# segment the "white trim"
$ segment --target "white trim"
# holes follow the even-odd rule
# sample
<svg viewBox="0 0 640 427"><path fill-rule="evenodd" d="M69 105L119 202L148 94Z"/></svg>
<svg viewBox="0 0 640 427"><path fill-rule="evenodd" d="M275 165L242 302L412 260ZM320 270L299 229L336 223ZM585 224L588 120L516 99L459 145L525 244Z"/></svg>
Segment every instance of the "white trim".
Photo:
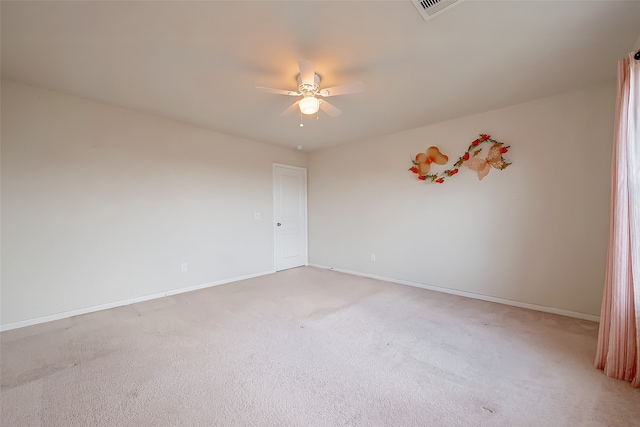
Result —
<svg viewBox="0 0 640 427"><path fill-rule="evenodd" d="M380 276L377 275L346 270L315 264L310 264L310 266L319 268L332 270L343 273L375 279L399 284L421 288L480 300L492 302L538 311L561 315L569 317L592 321L596 322L600 322L600 316L540 305L527 303L501 298L452 289L403 280Z"/></svg>
<svg viewBox="0 0 640 427"><path fill-rule="evenodd" d="M275 273L275 269L262 272L198 285L153 294L110 303L93 306L69 311L21 321L0 325L0 331L5 331L62 319L84 314L128 305L141 302L206 288L262 276Z"/></svg>
<svg viewBox="0 0 640 427"><path fill-rule="evenodd" d="M277 273L277 252L276 248L277 242L277 234L276 223L278 220L276 217L277 210L276 209L276 167L292 169L304 172L304 184L305 188L304 195L304 215L305 219L304 236L306 245L305 252L304 262L303 266L309 266L309 251L308 228L308 175L307 168L277 163L272 163L272 170L273 216L274 220L273 229L274 246L273 251L274 261L273 268Z"/></svg>
<svg viewBox="0 0 640 427"><path fill-rule="evenodd" d="M277 163L273 163L273 166L276 167L280 167L297 170L306 172L308 168L295 166L290 165Z"/></svg>

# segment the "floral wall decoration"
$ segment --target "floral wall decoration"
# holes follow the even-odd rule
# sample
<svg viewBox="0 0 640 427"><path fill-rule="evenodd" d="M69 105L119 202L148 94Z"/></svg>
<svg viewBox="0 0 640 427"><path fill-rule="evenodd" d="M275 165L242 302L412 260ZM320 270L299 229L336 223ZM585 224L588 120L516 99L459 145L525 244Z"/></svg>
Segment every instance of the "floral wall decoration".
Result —
<svg viewBox="0 0 640 427"><path fill-rule="evenodd" d="M509 151L510 146L491 138L489 134L480 134L478 138L472 142L462 156L454 163L453 168L448 169L440 173L430 173L431 164L445 165L448 161L448 156L444 155L437 147L433 146L429 147L426 152L417 154L414 160L412 159L413 166L408 170L418 175L419 180L435 183L444 183L445 180L455 175L459 172L459 168L463 165L476 172L480 181L490 172L491 168L502 170L512 164L502 156ZM487 156L483 158L480 156L484 147L480 146L485 143L491 143Z"/></svg>

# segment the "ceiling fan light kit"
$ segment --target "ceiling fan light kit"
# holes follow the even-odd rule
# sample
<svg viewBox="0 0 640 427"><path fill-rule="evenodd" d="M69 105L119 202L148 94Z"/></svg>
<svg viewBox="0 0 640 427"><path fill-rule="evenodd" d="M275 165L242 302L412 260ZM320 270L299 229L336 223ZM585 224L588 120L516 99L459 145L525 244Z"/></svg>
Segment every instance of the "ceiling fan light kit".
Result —
<svg viewBox="0 0 640 427"><path fill-rule="evenodd" d="M299 109L303 114L310 115L317 113L319 109L320 103L319 99L311 95L305 95L305 97L298 102Z"/></svg>
<svg viewBox="0 0 640 427"><path fill-rule="evenodd" d="M284 111L281 116L288 115L298 108L302 114L309 115L315 114L321 109L332 117L336 117L341 114L340 110L323 99L317 97L326 97L360 92L364 90L364 84L361 82L353 82L349 84L324 89L320 89L320 76L316 74L314 64L310 61L300 58L299 63L300 74L297 76L298 92L287 90L269 88L257 86L257 88L269 93L280 94L292 96L302 96L303 98L295 102Z"/></svg>

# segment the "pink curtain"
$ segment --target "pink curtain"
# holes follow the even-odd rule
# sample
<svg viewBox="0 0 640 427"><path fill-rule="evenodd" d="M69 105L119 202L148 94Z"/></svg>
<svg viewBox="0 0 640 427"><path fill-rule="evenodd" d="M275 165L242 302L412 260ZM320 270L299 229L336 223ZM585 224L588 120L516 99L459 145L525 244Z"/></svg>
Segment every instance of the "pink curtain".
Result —
<svg viewBox="0 0 640 427"><path fill-rule="evenodd" d="M609 376L631 382L632 387L640 387L640 133L640 59L635 59L632 53L618 62L618 80L613 147L610 233L597 353L595 366ZM640 51L634 56L640 58Z"/></svg>

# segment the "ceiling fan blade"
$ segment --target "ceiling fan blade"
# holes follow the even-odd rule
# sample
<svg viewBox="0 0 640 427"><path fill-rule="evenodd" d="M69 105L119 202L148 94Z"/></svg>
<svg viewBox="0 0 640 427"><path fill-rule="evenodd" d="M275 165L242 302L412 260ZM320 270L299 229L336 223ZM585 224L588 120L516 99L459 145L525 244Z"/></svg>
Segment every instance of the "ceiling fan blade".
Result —
<svg viewBox="0 0 640 427"><path fill-rule="evenodd" d="M280 94L292 96L297 96L302 95L297 92L286 90L277 89L264 87L256 86L256 88L262 91L275 94Z"/></svg>
<svg viewBox="0 0 640 427"><path fill-rule="evenodd" d="M315 81L315 70L314 65L311 61L304 59L300 59L299 62L300 76L302 84L310 85L314 85Z"/></svg>
<svg viewBox="0 0 640 427"><path fill-rule="evenodd" d="M320 100L320 104L319 107L328 114L333 117L336 117L340 115L342 111L330 104L326 101L324 100Z"/></svg>
<svg viewBox="0 0 640 427"><path fill-rule="evenodd" d="M348 94L362 92L364 89L364 83L360 81L356 81L345 85L337 86L320 90L318 94L325 97Z"/></svg>
<svg viewBox="0 0 640 427"><path fill-rule="evenodd" d="M292 104L285 110L279 115L282 117L286 116L288 115L299 109L298 106L298 102L300 101L297 101Z"/></svg>

